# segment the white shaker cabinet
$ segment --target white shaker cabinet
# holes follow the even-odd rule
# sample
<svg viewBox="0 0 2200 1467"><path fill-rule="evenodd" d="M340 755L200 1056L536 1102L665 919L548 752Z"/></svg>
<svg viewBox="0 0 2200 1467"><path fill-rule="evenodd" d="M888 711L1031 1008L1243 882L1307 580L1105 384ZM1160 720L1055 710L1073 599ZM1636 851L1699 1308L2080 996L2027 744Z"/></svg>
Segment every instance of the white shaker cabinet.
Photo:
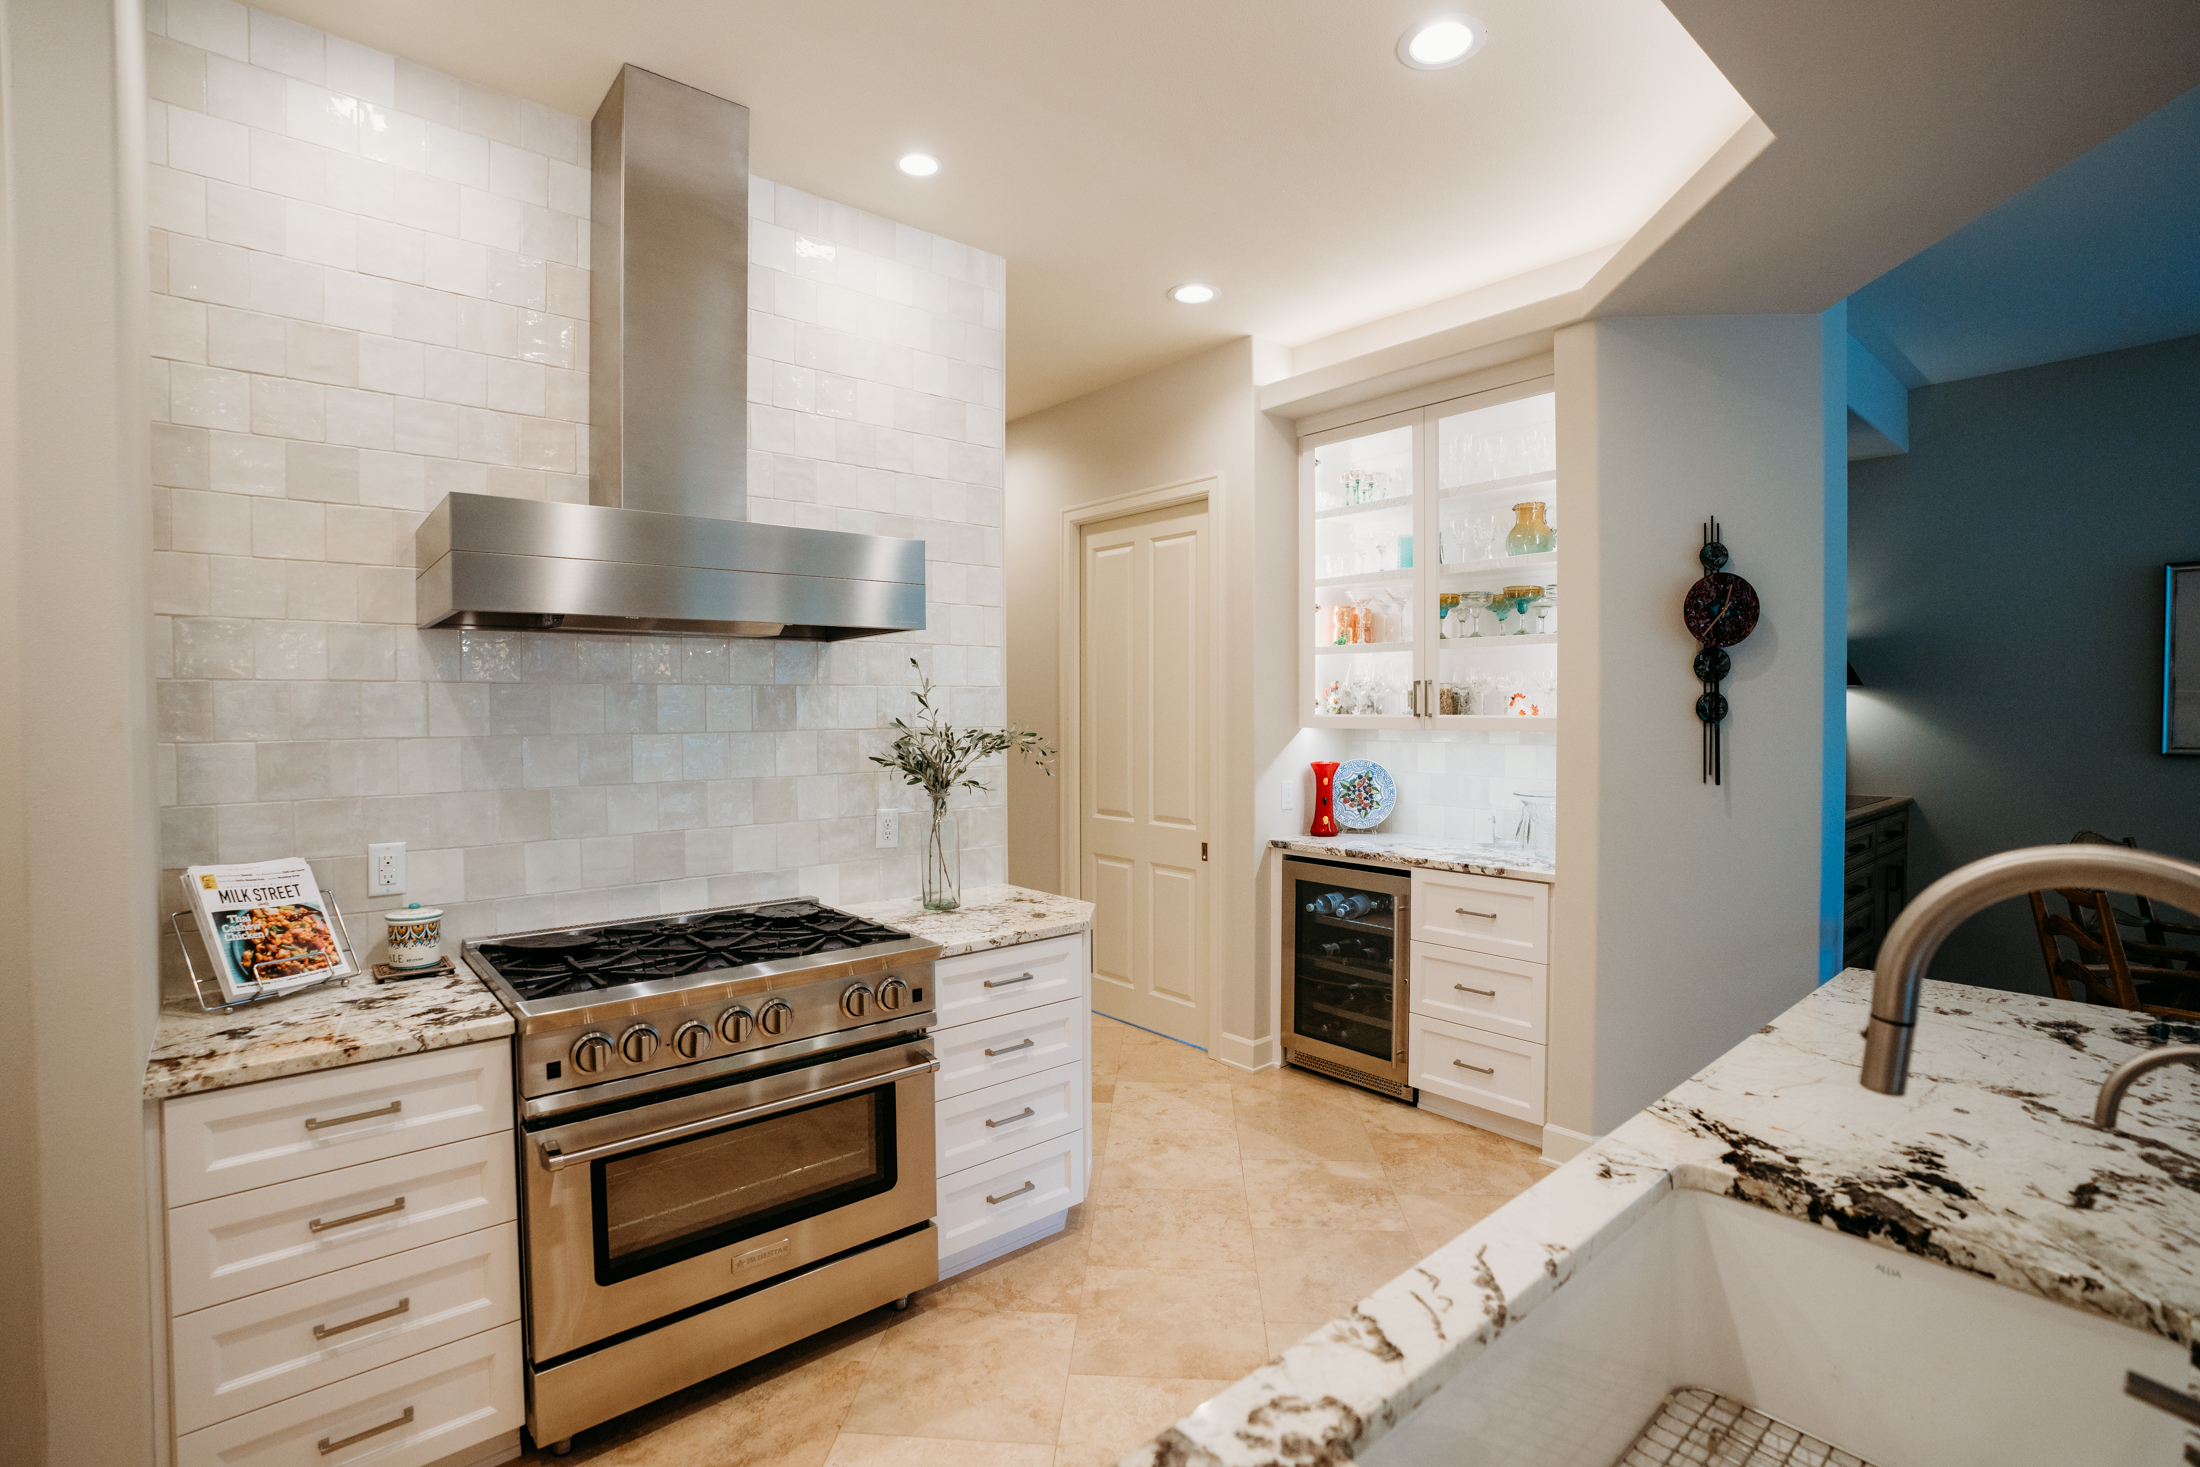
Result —
<svg viewBox="0 0 2200 1467"><path fill-rule="evenodd" d="M937 1078L938 1219L943 1280L1063 1228L1068 1208L1083 1201L1090 1169L1090 933L1085 932L941 959L936 965L937 1011L931 1039L942 1066Z"/></svg>
<svg viewBox="0 0 2200 1467"><path fill-rule="evenodd" d="M1551 886L1539 881L1417 868L1413 873L1409 1045L1411 1080L1429 1108L1519 1139L1539 1142L1546 1111Z"/></svg>

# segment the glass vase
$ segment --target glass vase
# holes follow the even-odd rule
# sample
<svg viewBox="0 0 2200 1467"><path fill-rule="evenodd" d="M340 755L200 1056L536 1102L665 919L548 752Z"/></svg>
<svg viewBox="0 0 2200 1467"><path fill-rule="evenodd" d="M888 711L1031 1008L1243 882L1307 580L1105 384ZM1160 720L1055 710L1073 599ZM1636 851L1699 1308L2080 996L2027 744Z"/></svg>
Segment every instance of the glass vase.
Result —
<svg viewBox="0 0 2200 1467"><path fill-rule="evenodd" d="M1506 554L1519 555L1548 551L1555 548L1555 532L1546 521L1546 502L1534 501L1513 505L1517 520L1506 537Z"/></svg>
<svg viewBox="0 0 2200 1467"><path fill-rule="evenodd" d="M1311 765L1315 778L1314 791L1314 812L1308 835L1319 837L1336 836L1339 830L1333 811L1334 777L1339 766L1338 761L1313 761Z"/></svg>
<svg viewBox="0 0 2200 1467"><path fill-rule="evenodd" d="M943 807L935 807L920 858L921 899L925 909L933 911L953 911L960 907L960 865L959 836L955 817Z"/></svg>

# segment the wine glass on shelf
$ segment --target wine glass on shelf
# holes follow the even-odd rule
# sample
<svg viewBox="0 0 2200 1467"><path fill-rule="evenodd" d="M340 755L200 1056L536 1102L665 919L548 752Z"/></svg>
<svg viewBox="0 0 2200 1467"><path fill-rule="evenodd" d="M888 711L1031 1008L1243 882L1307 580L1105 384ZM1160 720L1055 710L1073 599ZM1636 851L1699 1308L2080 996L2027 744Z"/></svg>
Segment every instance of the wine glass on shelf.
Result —
<svg viewBox="0 0 2200 1467"><path fill-rule="evenodd" d="M1502 594L1509 600L1518 618L1515 635L1525 635L1527 631L1527 617L1529 610L1543 594L1543 586L1508 586Z"/></svg>
<svg viewBox="0 0 2200 1467"><path fill-rule="evenodd" d="M1537 621L1537 633L1541 636L1545 631L1548 619L1555 604L1556 588L1553 584L1545 588L1543 595L1538 599L1533 608Z"/></svg>
<svg viewBox="0 0 2200 1467"><path fill-rule="evenodd" d="M1501 594L1493 594L1488 605L1497 621L1496 636L1504 636L1504 622L1511 613L1513 604L1511 598Z"/></svg>

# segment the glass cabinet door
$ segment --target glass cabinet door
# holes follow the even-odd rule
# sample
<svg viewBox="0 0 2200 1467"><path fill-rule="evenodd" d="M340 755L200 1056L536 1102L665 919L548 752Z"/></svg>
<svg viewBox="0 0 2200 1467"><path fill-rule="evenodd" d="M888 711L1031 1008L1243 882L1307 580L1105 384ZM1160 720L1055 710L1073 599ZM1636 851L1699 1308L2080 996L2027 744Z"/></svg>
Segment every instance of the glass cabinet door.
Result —
<svg viewBox="0 0 2200 1467"><path fill-rule="evenodd" d="M1555 452L1555 395L1549 391L1484 406L1445 405L1431 410L1434 421L1434 485L1429 508L1435 556L1423 608L1431 618L1433 708L1437 720L1464 716L1551 717L1556 715L1558 504Z"/></svg>
<svg viewBox="0 0 2200 1467"><path fill-rule="evenodd" d="M1418 711L1409 704L1419 672L1415 655L1417 526L1423 497L1418 491L1415 455L1419 413L1396 425L1318 445L1311 452L1312 668L1313 714L1351 718L1406 718Z"/></svg>

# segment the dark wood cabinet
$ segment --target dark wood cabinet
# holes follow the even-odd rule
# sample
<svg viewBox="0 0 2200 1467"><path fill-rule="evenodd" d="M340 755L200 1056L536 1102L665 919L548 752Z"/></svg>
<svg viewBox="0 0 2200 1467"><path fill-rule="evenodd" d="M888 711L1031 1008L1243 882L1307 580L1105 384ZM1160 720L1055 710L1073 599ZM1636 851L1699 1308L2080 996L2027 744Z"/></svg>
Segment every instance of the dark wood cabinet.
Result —
<svg viewBox="0 0 2200 1467"><path fill-rule="evenodd" d="M1912 803L1908 797L1849 795L1844 852L1844 911L1843 962L1846 967L1871 967L1887 930L1906 902L1907 833Z"/></svg>

